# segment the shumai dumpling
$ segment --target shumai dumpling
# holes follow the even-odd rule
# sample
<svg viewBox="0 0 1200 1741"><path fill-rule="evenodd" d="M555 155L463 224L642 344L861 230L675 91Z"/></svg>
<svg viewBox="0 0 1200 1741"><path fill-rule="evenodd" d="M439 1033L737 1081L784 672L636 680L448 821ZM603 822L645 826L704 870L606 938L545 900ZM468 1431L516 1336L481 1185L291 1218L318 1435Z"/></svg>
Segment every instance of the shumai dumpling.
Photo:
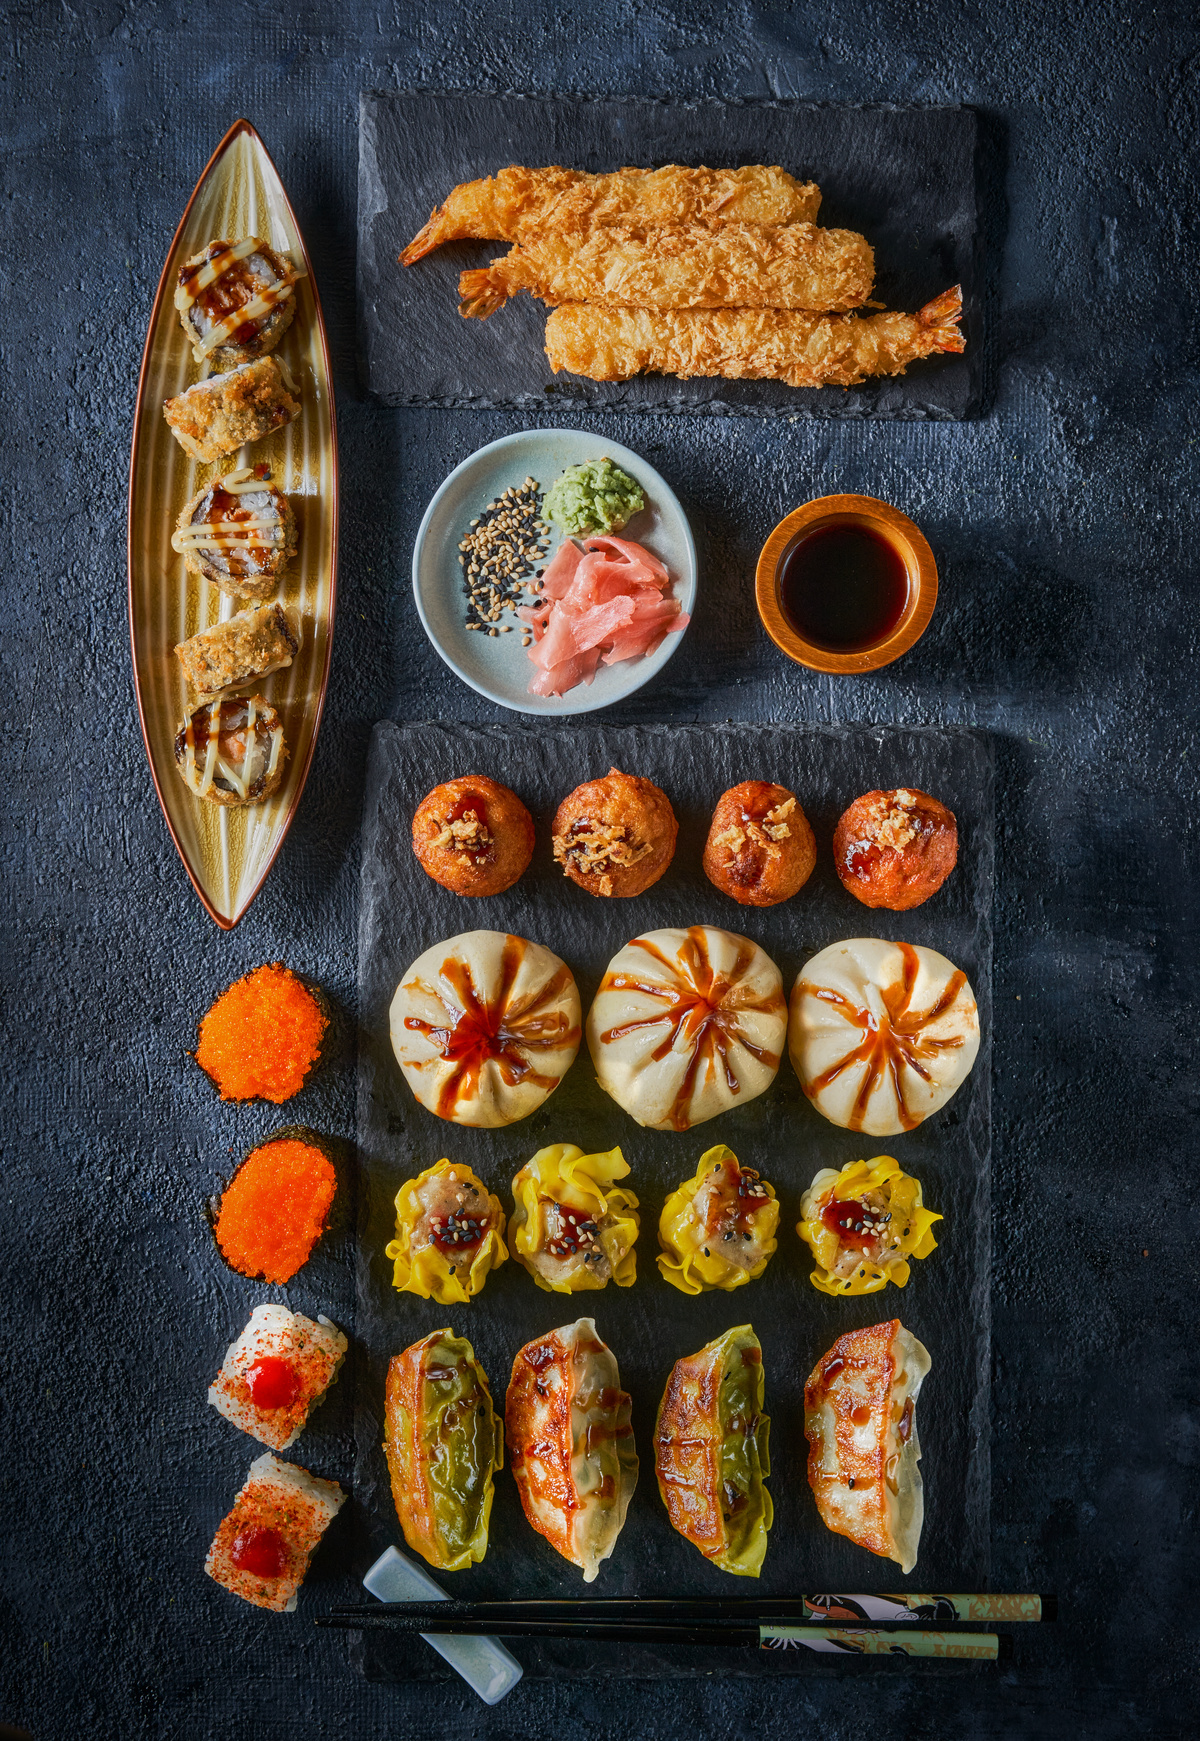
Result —
<svg viewBox="0 0 1200 1741"><path fill-rule="evenodd" d="M582 1569L586 1584L595 1580L601 1562L610 1557L625 1520L638 1475L629 1395L621 1390L617 1360L599 1336L593 1319L583 1318L529 1342L516 1356L506 1400L506 1433L512 1470L528 1521L561 1555Z"/></svg>
<svg viewBox="0 0 1200 1741"><path fill-rule="evenodd" d="M530 1115L542 1105L575 1060L581 1037L581 1005L572 972L558 957L542 946L507 933L479 929L447 939L423 953L404 974L389 1008L392 1046L403 1073L419 1103L439 1117L461 1124L484 1128L503 1127Z"/></svg>
<svg viewBox="0 0 1200 1741"><path fill-rule="evenodd" d="M695 1545L712 1563L731 1573L758 1577L761 1571L774 1511L764 1482L770 1471L768 1449L769 1419L764 1413L764 1377L760 1344L749 1324L728 1331L698 1352L675 1363L661 1401L655 1429L656 1476L673 1527Z"/></svg>
<svg viewBox="0 0 1200 1741"><path fill-rule="evenodd" d="M619 1148L587 1156L574 1144L557 1144L540 1149L513 1179L514 1212L509 1220L510 1252L546 1291L565 1293L603 1288L611 1278L619 1286L631 1286L636 1278L636 1240L639 1232L638 1197L615 1184L631 1171Z"/></svg>
<svg viewBox="0 0 1200 1741"><path fill-rule="evenodd" d="M923 1519L923 1485L918 1465L921 1454L915 1419L915 1404L932 1359L922 1344L895 1319L842 1335L817 1364L805 1385L805 1433L809 1443L808 1478L825 1526L876 1554L896 1561L907 1575L916 1564Z"/></svg>
<svg viewBox="0 0 1200 1741"><path fill-rule="evenodd" d="M755 942L712 926L657 930L632 940L610 962L587 1018L588 1043L600 1086L640 1124L649 1128L684 1130L755 1098L768 1088L777 1073L786 1036L787 1018L780 971Z"/></svg>
<svg viewBox="0 0 1200 1741"><path fill-rule="evenodd" d="M487 1550L494 1473L503 1466L503 1435L487 1382L469 1341L445 1329L435 1331L390 1360L386 1381L384 1446L396 1510L407 1544L436 1569L455 1572L483 1559Z"/></svg>
<svg viewBox="0 0 1200 1741"><path fill-rule="evenodd" d="M834 943L810 959L800 971L791 995L788 1035L789 1054L805 1093L819 1112L836 1125L878 1137L911 1130L946 1103L967 1078L978 1052L980 1033L977 1004L965 974L937 951L924 947L860 938Z"/></svg>
<svg viewBox="0 0 1200 1741"><path fill-rule="evenodd" d="M925 1259L937 1246L931 1227L942 1217L923 1206L921 1184L902 1171L897 1160L886 1156L819 1170L802 1200L798 1235L810 1246L819 1267L809 1274L814 1288L831 1295L860 1295L882 1290L890 1282L905 1287L910 1273L909 1258Z"/></svg>
<svg viewBox="0 0 1200 1741"><path fill-rule="evenodd" d="M761 1276L777 1247L776 1233L780 1210L773 1188L752 1169L743 1169L727 1145L718 1145L702 1154L694 1177L685 1181L666 1198L657 1233L662 1250L656 1261L666 1281L690 1296L716 1288L728 1291Z"/></svg>
<svg viewBox="0 0 1200 1741"><path fill-rule="evenodd" d="M505 1217L500 1203L467 1166L444 1159L401 1188L395 1199L397 1217L395 1237L385 1251L394 1262L393 1287L447 1304L467 1303L482 1288L488 1274L508 1259L504 1236Z"/></svg>

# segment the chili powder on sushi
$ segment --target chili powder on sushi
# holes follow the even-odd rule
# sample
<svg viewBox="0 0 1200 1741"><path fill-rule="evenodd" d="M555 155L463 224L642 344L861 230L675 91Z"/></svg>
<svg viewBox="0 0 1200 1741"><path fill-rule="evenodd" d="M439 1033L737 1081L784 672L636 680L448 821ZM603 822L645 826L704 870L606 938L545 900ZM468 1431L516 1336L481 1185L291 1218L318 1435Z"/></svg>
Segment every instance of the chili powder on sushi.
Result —
<svg viewBox="0 0 1200 1741"><path fill-rule="evenodd" d="M200 1022L195 1059L218 1088L222 1100L241 1101L261 1099L280 1105L298 1094L318 1057L329 1021L317 995L282 963L260 967L233 984L213 1005Z"/></svg>
<svg viewBox="0 0 1200 1741"><path fill-rule="evenodd" d="M325 1226L337 1183L334 1165L320 1148L299 1136L282 1135L263 1144L248 1155L223 1194L214 1227L215 1239L226 1262L239 1274L277 1284L286 1283L308 1259Z"/></svg>

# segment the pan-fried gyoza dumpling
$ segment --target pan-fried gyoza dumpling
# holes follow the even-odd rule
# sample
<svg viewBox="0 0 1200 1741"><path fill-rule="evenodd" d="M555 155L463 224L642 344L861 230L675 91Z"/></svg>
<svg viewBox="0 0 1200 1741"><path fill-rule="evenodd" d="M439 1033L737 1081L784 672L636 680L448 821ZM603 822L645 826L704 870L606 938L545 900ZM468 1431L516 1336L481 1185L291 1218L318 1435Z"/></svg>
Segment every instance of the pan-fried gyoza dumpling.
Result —
<svg viewBox="0 0 1200 1741"><path fill-rule="evenodd" d="M561 1555L583 1569L584 1582L594 1581L601 1562L610 1556L623 1526L639 1468L631 1423L631 1398L621 1390L616 1358L599 1337L593 1319L583 1318L528 1343L516 1356L506 1402L506 1430L511 1467L528 1521Z"/></svg>
<svg viewBox="0 0 1200 1741"><path fill-rule="evenodd" d="M511 934L479 929L447 939L424 952L404 974L389 1008L392 1046L403 1073L418 1101L437 1116L464 1125L486 1128L503 1127L535 1112L558 1084L576 1057L581 1036L581 1006L572 971L545 947Z"/></svg>
<svg viewBox="0 0 1200 1741"><path fill-rule="evenodd" d="M928 948L859 937L830 945L809 960L801 970L791 994L788 1033L789 1054L806 1095L822 1115L841 1127L882 1137L910 1130L945 1104L967 1078L978 1052L980 1033L977 1003L965 974L941 954Z"/></svg>
<svg viewBox="0 0 1200 1741"><path fill-rule="evenodd" d="M661 1401L656 1424L655 1449L657 1484L673 1526L715 1564L730 1573L759 1576L774 1512L764 1481L770 1472L768 1449L769 1419L764 1413L764 1379L760 1343L748 1324L730 1330L698 1352L675 1363Z"/></svg>
<svg viewBox="0 0 1200 1741"><path fill-rule="evenodd" d="M805 1386L805 1433L809 1443L808 1478L825 1526L877 1554L896 1561L906 1574L915 1567L923 1519L923 1485L918 1465L921 1454L915 1419L916 1398L932 1363L926 1348L896 1319L843 1334L817 1364Z"/></svg>
<svg viewBox="0 0 1200 1741"><path fill-rule="evenodd" d="M486 1379L469 1342L446 1329L436 1331L391 1359L387 1372L384 1445L398 1517L407 1543L436 1568L453 1572L483 1559L487 1550L494 1472L503 1466L503 1436Z"/></svg>
<svg viewBox="0 0 1200 1741"><path fill-rule="evenodd" d="M600 1086L640 1124L649 1128L684 1130L757 1097L769 1087L778 1070L786 1035L787 1018L780 971L755 942L712 926L657 930L632 940L611 960L588 1016L587 1037Z"/></svg>

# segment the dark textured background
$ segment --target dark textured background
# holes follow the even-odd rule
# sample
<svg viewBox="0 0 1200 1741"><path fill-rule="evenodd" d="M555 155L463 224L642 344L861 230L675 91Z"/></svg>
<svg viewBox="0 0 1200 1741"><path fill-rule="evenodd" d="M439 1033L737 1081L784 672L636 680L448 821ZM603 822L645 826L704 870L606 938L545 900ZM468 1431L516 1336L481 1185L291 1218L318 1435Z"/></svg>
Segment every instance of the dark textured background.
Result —
<svg viewBox="0 0 1200 1741"><path fill-rule="evenodd" d="M0 1581L0 1716L48 1737L316 1737L793 1735L810 1724L832 1737L1189 1736L1194 1733L1197 1398L1193 1174L1198 1083L1189 996L1195 953L1196 130L1200 37L1189 9L1073 4L758 6L612 0L602 9L559 3L291 6L282 14L237 0L144 6L10 4L0 68L9 141L3 202L5 839L3 1469L5 1566ZM184 1053L196 1014L237 972L278 955L321 980L344 1007L341 1063L293 1109L312 1123L351 1132L356 836L368 726L379 715L487 719L491 709L453 681L417 632L406 571L420 511L445 472L477 445L516 426L514 414L382 411L357 396L353 313L357 95L418 84L558 91L952 102L979 105L988 149L990 415L967 425L781 424L612 417L595 426L644 450L682 496L696 528L704 579L696 621L663 681L636 696L622 719L743 717L976 723L997 733L999 842L995 993L993 1576L996 1588L1058 1590L1066 1612L1001 1671L919 1684L875 1670L770 1688L739 1682L632 1688L522 1687L490 1714L462 1686L368 1687L349 1672L345 1644L293 1619L237 1611L198 1571L208 1535L248 1462L245 1445L204 1406L204 1382L255 1291L218 1272L197 1205L269 1116L217 1104ZM312 252L338 358L343 479L342 601L327 718L296 827L262 898L233 937L219 936L189 890L153 798L131 696L124 610L124 477L135 377L150 301L173 227L209 151L238 112L259 124L290 188ZM829 489L887 496L922 523L941 562L943 592L931 631L905 661L865 681L805 677L776 654L756 623L750 583L759 542L785 508ZM355 1595L353 1518L317 1559L303 1608ZM352 1449L344 1385L305 1445L317 1471L349 1477ZM352 1283L335 1245L293 1297L347 1319Z"/></svg>

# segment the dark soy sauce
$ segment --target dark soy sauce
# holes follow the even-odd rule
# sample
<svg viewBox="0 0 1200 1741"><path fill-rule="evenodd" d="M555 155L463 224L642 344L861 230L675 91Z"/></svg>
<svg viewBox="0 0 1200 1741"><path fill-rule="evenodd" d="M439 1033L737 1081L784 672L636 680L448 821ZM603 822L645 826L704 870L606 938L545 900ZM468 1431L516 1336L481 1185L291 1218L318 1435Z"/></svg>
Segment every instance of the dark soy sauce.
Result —
<svg viewBox="0 0 1200 1741"><path fill-rule="evenodd" d="M835 522L821 526L799 540L784 559L779 578L779 602L786 619L807 642L828 652L858 653L879 644L892 633L905 613L909 594L908 571L902 556L886 538L860 524Z"/></svg>

